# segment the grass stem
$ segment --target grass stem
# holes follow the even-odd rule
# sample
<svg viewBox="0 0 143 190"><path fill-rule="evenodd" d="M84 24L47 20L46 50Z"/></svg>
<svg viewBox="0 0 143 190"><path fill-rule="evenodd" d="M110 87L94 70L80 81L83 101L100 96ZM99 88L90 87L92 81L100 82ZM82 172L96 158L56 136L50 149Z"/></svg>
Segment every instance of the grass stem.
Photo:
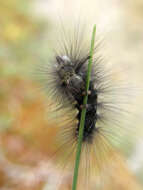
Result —
<svg viewBox="0 0 143 190"><path fill-rule="evenodd" d="M84 95L83 106L84 104L81 114L79 130L79 136L78 140L76 156L74 172L72 188L72 190L76 190L77 188L78 173L79 169L80 158L82 146L82 142L83 136L84 126L86 114L86 106L88 99L88 93L86 93L85 97ZM96 25L94 25L93 29L91 42L90 55L88 66L87 76L86 81L86 92L88 92L90 83L90 78L92 67L93 56L94 48L95 39L96 29Z"/></svg>

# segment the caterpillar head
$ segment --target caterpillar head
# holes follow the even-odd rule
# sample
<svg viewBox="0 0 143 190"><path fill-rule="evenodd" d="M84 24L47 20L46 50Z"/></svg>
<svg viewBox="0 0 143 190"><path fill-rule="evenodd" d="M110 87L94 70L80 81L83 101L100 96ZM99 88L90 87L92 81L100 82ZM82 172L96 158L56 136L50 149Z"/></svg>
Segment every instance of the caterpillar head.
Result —
<svg viewBox="0 0 143 190"><path fill-rule="evenodd" d="M63 57L57 56L56 58L58 65L58 74L60 78L60 80L61 80L64 85L65 83L65 85L70 83L71 78L74 77L75 73L75 71L72 63L70 59L66 56L61 56Z"/></svg>
<svg viewBox="0 0 143 190"><path fill-rule="evenodd" d="M76 72L75 64L72 63L69 57L65 56L59 57L61 56L57 56L56 58L58 65L58 74L62 84L68 87L69 88L80 87L81 84L82 86L83 81L82 77L77 73Z"/></svg>
<svg viewBox="0 0 143 190"><path fill-rule="evenodd" d="M57 71L62 84L70 88L71 87L75 88L73 87L79 88L83 87L83 83L84 83L82 75L82 73L80 73L80 70L89 57L87 57L87 58L83 60L77 65L71 61L69 57L65 55L66 56L57 56L56 59L58 64L57 65Z"/></svg>

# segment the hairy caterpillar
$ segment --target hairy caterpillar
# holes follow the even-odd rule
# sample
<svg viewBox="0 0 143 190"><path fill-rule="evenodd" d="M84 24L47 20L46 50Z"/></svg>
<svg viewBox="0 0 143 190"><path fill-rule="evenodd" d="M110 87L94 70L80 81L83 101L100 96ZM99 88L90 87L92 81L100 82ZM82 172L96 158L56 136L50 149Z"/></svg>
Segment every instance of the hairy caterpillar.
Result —
<svg viewBox="0 0 143 190"><path fill-rule="evenodd" d="M104 171L108 169L108 166L111 161L115 146L119 144L126 136L128 132L128 126L123 117L127 117L129 113L125 108L128 102L125 98L128 94L127 89L129 85L121 81L118 73L114 73L113 68L107 68L99 47L100 44L96 42L95 46L93 65L88 96L88 102L86 106L86 116L83 137L82 153L80 167L84 183L86 179L94 176L100 176L104 181ZM73 168L75 156L77 141L79 133L79 122L81 114L83 99L85 92L85 82L87 71L87 65L89 57L89 48L90 44L85 36L78 30L72 34L64 32L63 38L60 42L60 49L55 54L52 60L44 66L40 66L38 72L40 76L40 81L42 86L47 89L48 98L50 99L55 106L54 113L57 117L55 119L57 123L58 132L55 138L57 145L56 157L61 157L60 161L67 167ZM116 160L115 155L114 158Z"/></svg>

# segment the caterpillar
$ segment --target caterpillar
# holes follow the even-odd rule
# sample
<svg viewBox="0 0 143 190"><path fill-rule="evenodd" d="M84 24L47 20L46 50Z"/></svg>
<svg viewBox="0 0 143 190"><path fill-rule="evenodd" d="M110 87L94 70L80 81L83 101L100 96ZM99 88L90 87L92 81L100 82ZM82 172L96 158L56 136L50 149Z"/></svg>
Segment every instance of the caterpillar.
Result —
<svg viewBox="0 0 143 190"><path fill-rule="evenodd" d="M77 117L78 121L80 120L81 116L81 112L83 104L83 98L85 94L85 88L86 78L87 68L84 68L87 61L88 61L89 57L84 58L78 62L76 61L71 62L70 58L66 56L57 56L56 58L58 65L57 70L57 74L59 77L60 82L61 80L61 87L64 88L67 95L68 96L75 101L75 107L78 111ZM94 86L94 82L95 81L91 80L88 95L89 95L87 107L86 110L88 111L86 112L87 116L85 120L85 123L83 135L83 141L92 141L94 130L96 131L96 125L97 115L96 111L97 107L97 94L96 89ZM79 124L78 124L76 129L75 136L78 136L79 132Z"/></svg>
<svg viewBox="0 0 143 190"><path fill-rule="evenodd" d="M93 64L89 88L88 95L88 101L86 107L86 115L83 136L83 142L80 166L80 172L84 182L86 183L84 179L100 176L104 181L104 172L112 161L114 153L114 147L119 147L120 142L124 141L129 133L130 126L125 118L129 118L129 111L125 108L128 105L129 99L128 89L129 85L124 80L120 80L120 73L114 71L112 66L108 68L106 62L103 57L100 48L100 42L96 41L95 46L93 60ZM78 28L77 32L75 29L72 33L63 32L63 38L60 42L60 46L59 51L56 50L52 60L39 68L38 69L38 73L40 77L40 83L43 88L47 90L48 98L51 99L54 109L55 121L57 125L58 131L55 137L56 147L57 145L56 157L61 156L60 161L66 166L64 167L70 166L70 170L73 169L73 165L75 158L76 147L79 133L79 123L83 106L83 98L86 92L85 90L88 60L90 59L89 52L90 43L84 35L82 29L81 33Z"/></svg>

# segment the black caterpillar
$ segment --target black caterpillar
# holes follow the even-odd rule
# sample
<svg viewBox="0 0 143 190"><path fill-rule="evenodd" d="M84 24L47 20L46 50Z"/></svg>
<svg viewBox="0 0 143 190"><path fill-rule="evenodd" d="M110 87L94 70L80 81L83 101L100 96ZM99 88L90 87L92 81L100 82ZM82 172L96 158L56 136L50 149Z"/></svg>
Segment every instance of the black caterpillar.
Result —
<svg viewBox="0 0 143 190"><path fill-rule="evenodd" d="M116 72L116 69L108 64L104 59L100 47L100 42L95 40L95 47L94 51L91 76L88 94L88 101L86 107L86 113L84 130L83 134L82 153L80 163L81 174L87 179L94 174L99 176L103 169L107 167L110 161L105 158L110 158L115 147L119 148L121 142L129 140L126 136L132 133L129 131L130 127L129 123L124 121L130 121L129 117L129 113L125 106L130 104L129 94L128 93L129 85L124 80L120 80L122 76L122 73ZM56 154L56 160L59 159L63 164L72 165L75 160L75 156L77 141L79 133L79 123L81 115L81 111L83 106L83 100L85 93L85 88L88 62L89 58L89 49L90 43L84 35L78 30L72 33L64 32L63 38L60 41L60 47L49 62L37 69L40 77L40 83L45 90L46 88L48 97L51 101L55 108L51 112L55 115L54 120L58 129L58 131L55 137L56 145L57 149Z"/></svg>
<svg viewBox="0 0 143 190"><path fill-rule="evenodd" d="M60 39L60 48L56 49L55 57L49 62L42 66L38 67L38 74L40 77L40 84L47 90L48 98L52 100L57 108L55 108L55 112L60 111L67 110L61 118L69 115L73 118L67 121L67 124L61 127L61 133L77 142L79 130L79 123L81 115L83 100L85 93L86 78L87 72L87 67L89 59L89 50L90 43L79 29L78 30L70 33L64 31L63 36L61 41ZM83 137L83 141L91 144L96 142L95 137L98 133L98 137L101 136L109 143L118 140L120 141L120 135L124 136L125 128L121 126L125 120L124 118L128 115L125 107L128 103L127 98L128 94L127 90L129 85L124 82L126 81L115 80L116 76L118 76L118 73L116 73L116 69L111 66L109 67L103 57L102 52L100 49L101 45L100 41L95 40L95 47L93 56L93 60L91 76L88 95L88 101L86 107L86 114L84 130ZM76 110L76 115L71 111ZM72 122L77 119L78 123ZM63 136L62 134L63 142L64 140Z"/></svg>
<svg viewBox="0 0 143 190"><path fill-rule="evenodd" d="M61 86L66 89L67 95L68 97L72 98L75 102L75 107L78 111L77 119L80 121L81 115L82 106L83 102L83 98L85 94L86 74L87 72L85 66L89 58L89 56L83 60L81 60L78 64L76 63L72 63L69 57L65 56L59 57L61 56L57 56L56 58L58 65L57 69L57 73L61 82ZM86 141L91 142L93 137L93 134L96 129L96 125L97 115L96 113L97 109L97 94L93 81L90 81L89 91L88 98L88 102L86 106L86 114L84 130L83 135L83 141ZM79 136L78 135L79 129L79 124L78 124L75 135Z"/></svg>

